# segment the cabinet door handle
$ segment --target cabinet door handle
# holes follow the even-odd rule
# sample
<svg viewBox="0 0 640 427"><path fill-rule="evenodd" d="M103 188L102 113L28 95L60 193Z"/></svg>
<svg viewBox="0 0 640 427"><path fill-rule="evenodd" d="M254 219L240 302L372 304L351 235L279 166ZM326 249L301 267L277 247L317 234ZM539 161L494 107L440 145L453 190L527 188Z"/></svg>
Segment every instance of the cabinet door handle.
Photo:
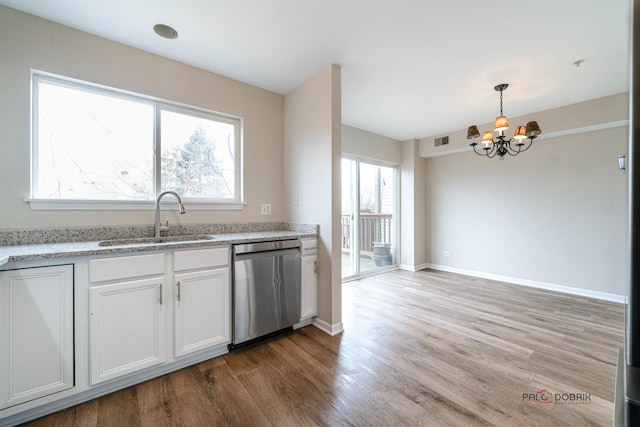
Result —
<svg viewBox="0 0 640 427"><path fill-rule="evenodd" d="M317 274L318 272L318 264L317 260L314 260L314 273Z"/></svg>
<svg viewBox="0 0 640 427"><path fill-rule="evenodd" d="M177 300L180 301L181 301L181 284L179 280L177 283L178 292L177 293Z"/></svg>
<svg viewBox="0 0 640 427"><path fill-rule="evenodd" d="M159 304L162 305L163 303L163 286L164 285L160 284L159 289L159 294L160 292L159 299Z"/></svg>

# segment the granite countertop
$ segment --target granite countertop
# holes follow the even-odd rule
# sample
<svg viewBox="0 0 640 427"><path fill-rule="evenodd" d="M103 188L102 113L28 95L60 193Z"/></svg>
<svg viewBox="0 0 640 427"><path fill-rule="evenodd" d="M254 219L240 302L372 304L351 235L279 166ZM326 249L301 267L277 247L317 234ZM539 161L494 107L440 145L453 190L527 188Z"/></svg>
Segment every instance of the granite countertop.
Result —
<svg viewBox="0 0 640 427"><path fill-rule="evenodd" d="M118 245L101 246L99 241L108 240L114 240L108 238L90 241L66 241L41 243L37 242L26 242L26 244L14 244L0 247L0 266L12 262L53 259L75 257L92 256L110 254L118 254L187 248L206 247L273 240L282 240L303 237L312 237L317 236L317 226L304 226L300 227L288 227L291 229L271 230L260 230L261 227L248 227L257 231L246 231L247 227L237 227L242 231L234 232L233 228L228 229L232 232L214 233L184 233L190 235L210 236L211 240L189 240L154 242L148 242L136 244L129 243ZM131 238L142 238L139 236L127 236ZM120 235L116 239L127 238Z"/></svg>

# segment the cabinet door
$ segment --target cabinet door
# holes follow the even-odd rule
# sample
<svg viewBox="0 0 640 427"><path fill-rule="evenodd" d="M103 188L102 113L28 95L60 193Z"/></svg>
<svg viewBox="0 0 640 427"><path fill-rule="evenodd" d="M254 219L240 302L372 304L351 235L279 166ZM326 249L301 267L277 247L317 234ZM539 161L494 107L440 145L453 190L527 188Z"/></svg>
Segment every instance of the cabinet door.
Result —
<svg viewBox="0 0 640 427"><path fill-rule="evenodd" d="M95 384L149 367L163 363L165 359L165 314L162 303L162 289L163 277L145 279L90 287L90 356L91 384Z"/></svg>
<svg viewBox="0 0 640 427"><path fill-rule="evenodd" d="M218 269L176 274L174 276L174 353L175 357L182 356L199 350L230 343L230 279L229 268Z"/></svg>
<svg viewBox="0 0 640 427"><path fill-rule="evenodd" d="M73 356L73 265L60 266L15 270L0 272L0 409L28 401L74 387Z"/></svg>
<svg viewBox="0 0 640 427"><path fill-rule="evenodd" d="M301 321L317 315L317 288L318 284L317 277L317 256L305 256L301 258L301 276L302 280L301 287Z"/></svg>

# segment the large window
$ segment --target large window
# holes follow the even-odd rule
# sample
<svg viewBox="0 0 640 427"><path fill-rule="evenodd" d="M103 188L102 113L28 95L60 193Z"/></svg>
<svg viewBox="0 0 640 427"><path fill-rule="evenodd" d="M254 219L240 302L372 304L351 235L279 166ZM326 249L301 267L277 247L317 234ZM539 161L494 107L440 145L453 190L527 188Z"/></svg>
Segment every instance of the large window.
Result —
<svg viewBox="0 0 640 427"><path fill-rule="evenodd" d="M125 202L136 207L135 202L153 201L159 192L173 189L191 202L207 204L241 205L241 120L192 107L175 104L121 91L34 73L33 82L33 130L31 199L36 201Z"/></svg>

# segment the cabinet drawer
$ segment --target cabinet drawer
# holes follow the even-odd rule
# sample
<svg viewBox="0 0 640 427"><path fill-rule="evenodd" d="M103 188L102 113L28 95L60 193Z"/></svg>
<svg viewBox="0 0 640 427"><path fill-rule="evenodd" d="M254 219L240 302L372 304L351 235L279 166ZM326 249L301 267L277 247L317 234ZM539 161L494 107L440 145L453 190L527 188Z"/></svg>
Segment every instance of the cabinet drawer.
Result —
<svg viewBox="0 0 640 427"><path fill-rule="evenodd" d="M301 256L315 255L317 254L318 244L317 239L301 239Z"/></svg>
<svg viewBox="0 0 640 427"><path fill-rule="evenodd" d="M96 282L127 278L164 274L164 254L148 254L146 255L140 255L119 257L95 259L89 260L89 278L90 282Z"/></svg>
<svg viewBox="0 0 640 427"><path fill-rule="evenodd" d="M215 267L226 266L229 264L229 250L227 246L218 248L181 251L175 252L173 256L173 267L174 271L180 271Z"/></svg>

